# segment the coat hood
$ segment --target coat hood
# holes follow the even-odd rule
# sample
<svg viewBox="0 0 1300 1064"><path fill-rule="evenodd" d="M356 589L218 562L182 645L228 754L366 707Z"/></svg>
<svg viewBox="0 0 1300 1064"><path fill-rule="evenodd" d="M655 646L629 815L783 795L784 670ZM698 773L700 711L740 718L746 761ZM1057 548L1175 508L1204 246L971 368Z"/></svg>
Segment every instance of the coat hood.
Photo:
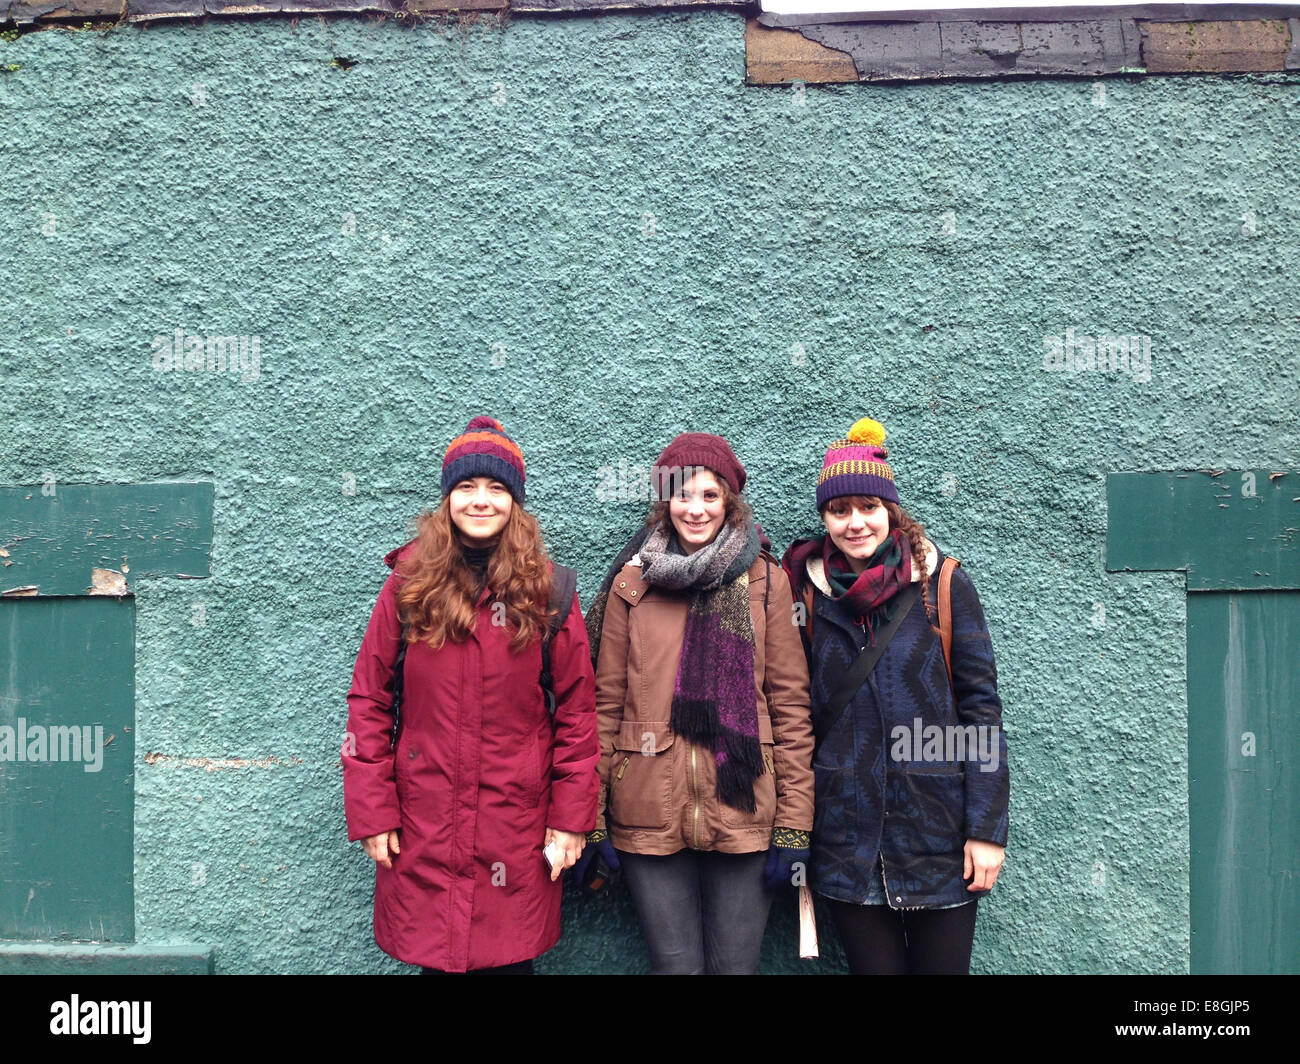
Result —
<svg viewBox="0 0 1300 1064"><path fill-rule="evenodd" d="M413 548L417 540L413 538L402 546L394 549L387 553L384 557L385 564L391 569L395 568L396 564L398 560L405 557Z"/></svg>

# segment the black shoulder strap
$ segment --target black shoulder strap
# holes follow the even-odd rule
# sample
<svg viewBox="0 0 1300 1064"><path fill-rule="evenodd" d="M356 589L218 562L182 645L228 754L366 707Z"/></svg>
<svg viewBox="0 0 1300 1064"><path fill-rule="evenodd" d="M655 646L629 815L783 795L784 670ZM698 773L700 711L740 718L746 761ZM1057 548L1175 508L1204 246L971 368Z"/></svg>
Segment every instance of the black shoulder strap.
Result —
<svg viewBox="0 0 1300 1064"><path fill-rule="evenodd" d="M391 713L393 717L392 735L391 742L395 749L400 722L400 710L404 686L404 663L407 651L407 644L408 625L403 624L401 628L399 648L395 662L391 685L392 689Z"/></svg>
<svg viewBox="0 0 1300 1064"><path fill-rule="evenodd" d="M816 599L816 588L809 579L803 586L797 599L803 606L803 615L801 619L801 635L805 641L805 649L811 661L813 638L813 624Z"/></svg>
<svg viewBox="0 0 1300 1064"><path fill-rule="evenodd" d="M905 590L899 593L897 608L891 618L875 635L875 643L863 649L844 676L843 680L828 702L824 712L818 715L814 728L818 739L825 735L837 721L858 690L866 680L894 635L913 606L921 591L919 582L910 584Z"/></svg>
<svg viewBox="0 0 1300 1064"><path fill-rule="evenodd" d="M553 678L551 670L550 644L554 635L565 622L571 609L577 583L577 572L572 568L553 564L551 591L548 606L548 625L541 644L542 662L540 681L550 715L554 718L557 707L553 686Z"/></svg>

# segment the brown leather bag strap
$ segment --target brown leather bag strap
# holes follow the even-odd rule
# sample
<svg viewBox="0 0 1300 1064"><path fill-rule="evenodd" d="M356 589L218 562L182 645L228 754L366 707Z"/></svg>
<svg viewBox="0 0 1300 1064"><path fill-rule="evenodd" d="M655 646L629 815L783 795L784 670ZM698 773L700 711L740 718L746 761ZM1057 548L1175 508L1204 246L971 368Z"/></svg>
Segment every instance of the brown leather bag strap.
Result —
<svg viewBox="0 0 1300 1064"><path fill-rule="evenodd" d="M940 570L938 586L938 616L941 640L951 689L952 683L951 648L952 642L951 597L951 584L952 572L961 562L957 559L950 556L945 558Z"/></svg>

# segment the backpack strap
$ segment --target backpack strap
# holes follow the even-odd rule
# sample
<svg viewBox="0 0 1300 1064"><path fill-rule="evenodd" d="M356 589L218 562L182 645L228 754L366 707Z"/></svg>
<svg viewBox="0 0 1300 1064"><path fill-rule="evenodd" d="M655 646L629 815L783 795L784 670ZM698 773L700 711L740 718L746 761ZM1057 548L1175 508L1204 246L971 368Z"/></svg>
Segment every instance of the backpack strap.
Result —
<svg viewBox="0 0 1300 1064"><path fill-rule="evenodd" d="M539 679L550 715L553 719L557 710L553 676L551 670L550 645L553 636L564 624L571 609L577 584L577 570L553 563L551 588L548 606L548 622L542 642L542 665Z"/></svg>
<svg viewBox="0 0 1300 1064"><path fill-rule="evenodd" d="M815 600L815 589L811 581L807 581L803 586L800 596L805 609L803 621L803 634L806 639L810 654L811 653L813 634L813 623Z"/></svg>
<svg viewBox="0 0 1300 1064"><path fill-rule="evenodd" d="M962 563L957 559L948 555L943 561L939 575L937 604L940 635L948 674L950 689L952 689L952 677L951 650L953 634L951 612L951 581L953 571Z"/></svg>
<svg viewBox="0 0 1300 1064"><path fill-rule="evenodd" d="M407 637L409 626L403 622L401 629L399 647L395 661L391 683L392 693L391 711L393 719L391 743L395 750L400 723L400 711L404 686L404 664L408 646Z"/></svg>

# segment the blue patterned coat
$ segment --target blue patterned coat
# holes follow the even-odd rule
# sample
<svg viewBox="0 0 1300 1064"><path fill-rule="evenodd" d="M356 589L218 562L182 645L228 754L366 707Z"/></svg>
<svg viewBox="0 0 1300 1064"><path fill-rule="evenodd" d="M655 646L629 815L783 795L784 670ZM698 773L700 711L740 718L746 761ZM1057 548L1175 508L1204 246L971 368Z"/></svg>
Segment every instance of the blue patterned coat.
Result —
<svg viewBox="0 0 1300 1064"><path fill-rule="evenodd" d="M810 865L810 885L825 897L859 904L868 900L880 855L887 903L894 908L939 907L965 902L989 891L968 892L964 878L964 841L974 839L1007 844L1009 780L994 657L980 602L970 579L959 566L951 580L953 691L949 685L940 637L919 596L870 675L818 744L814 756L815 814ZM810 660L812 714L818 731L825 729L826 705L866 641L865 632L848 610L831 599L820 558L813 558L802 577L816 586ZM931 603L938 603L938 568L943 556L927 543Z"/></svg>

